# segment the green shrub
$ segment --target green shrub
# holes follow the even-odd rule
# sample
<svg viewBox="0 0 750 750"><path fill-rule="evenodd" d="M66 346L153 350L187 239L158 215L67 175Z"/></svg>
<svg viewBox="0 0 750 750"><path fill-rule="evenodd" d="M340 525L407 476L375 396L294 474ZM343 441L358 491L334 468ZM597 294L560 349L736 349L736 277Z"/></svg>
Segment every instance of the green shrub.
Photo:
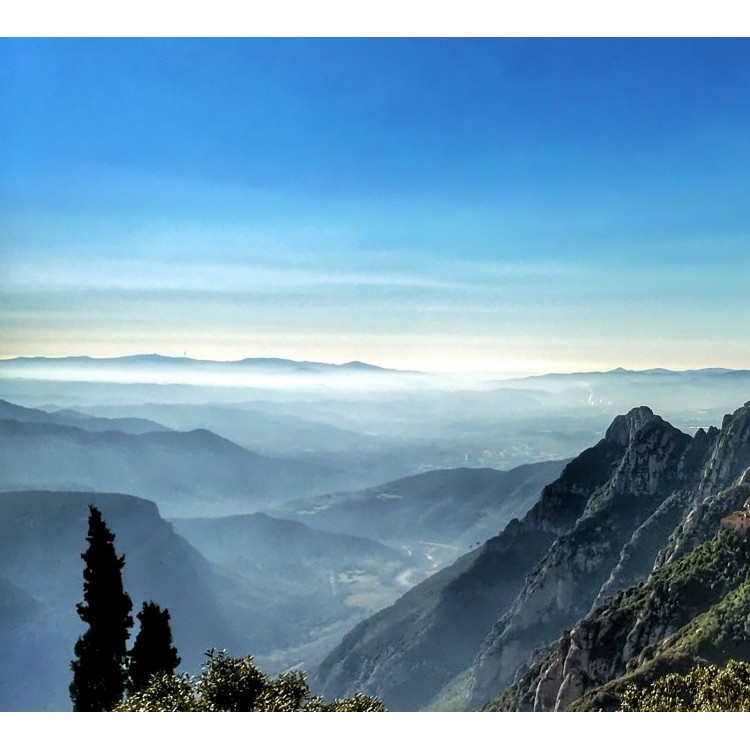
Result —
<svg viewBox="0 0 750 750"><path fill-rule="evenodd" d="M209 659L203 664L201 676L158 674L144 688L116 706L114 710L124 712L225 711L229 712L252 711L282 712L313 711L374 712L386 710L381 700L360 694L326 703L319 697L311 695L304 673L295 671L284 673L273 681L254 665L253 656L231 657L224 651L209 650L206 655Z"/></svg>
<svg viewBox="0 0 750 750"><path fill-rule="evenodd" d="M696 667L684 674L670 673L658 679L650 686L640 687L630 684L624 692L621 707L621 711L654 712L737 712L750 710L750 663L730 660L724 668L711 665Z"/></svg>

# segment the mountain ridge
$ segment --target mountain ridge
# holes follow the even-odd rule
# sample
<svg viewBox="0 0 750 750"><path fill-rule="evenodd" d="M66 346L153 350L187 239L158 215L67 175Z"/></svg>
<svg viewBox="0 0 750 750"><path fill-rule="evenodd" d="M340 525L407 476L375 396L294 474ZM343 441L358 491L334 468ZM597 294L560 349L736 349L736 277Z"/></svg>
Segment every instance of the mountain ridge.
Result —
<svg viewBox="0 0 750 750"><path fill-rule="evenodd" d="M391 607L388 617L382 614L377 628L361 622L356 638L350 637L324 661L318 673L322 686L333 693L361 685L390 697L396 711L439 707L438 696L455 706L478 708L517 680L530 656L572 627L592 609L605 606L620 592L661 566L679 560L716 534L720 515L743 506L747 498L737 484L750 477L750 402L724 418L722 427L687 435L655 415L648 407L637 407L615 418L600 442L571 461L558 480L544 489L538 502L521 521L514 521L469 558L458 558L454 574L443 570L442 584L423 582L423 588L438 587L431 603L417 601L418 593L409 592ZM476 623L473 639L448 665L448 657L433 653L441 641L446 650L451 642L439 636L452 632L457 639ZM445 666L441 672L431 663L429 679L420 679L421 664L432 659ZM409 622L432 622L418 634L409 630ZM538 668L552 669L552 656ZM511 558L521 565L511 570L507 563ZM387 662L377 657L377 653L389 653ZM434 624L442 617L442 632ZM719 494L705 497L708 489Z"/></svg>
<svg viewBox="0 0 750 750"><path fill-rule="evenodd" d="M53 357L43 356L23 356L0 359L0 369L7 365L30 365L53 366L71 364L98 367L120 365L174 365L184 367L245 367L273 368L283 370L294 370L300 367L318 371L359 371L410 374L416 374L416 371L399 370L375 365L355 360L339 364L304 360L296 360L272 357L249 357L236 360L215 360L165 355L152 353L127 355L112 357L95 357L87 355L80 355Z"/></svg>
<svg viewBox="0 0 750 750"><path fill-rule="evenodd" d="M390 543L434 542L437 547L454 546L458 552L492 537L513 518L524 515L543 487L558 476L568 462L564 459L521 465L506 471L486 468L466 468L438 469L407 476L373 487L351 492L331 493L287 504L282 516L301 520L313 527L347 533L355 533Z"/></svg>
<svg viewBox="0 0 750 750"><path fill-rule="evenodd" d="M325 469L294 459L266 457L243 448L216 434L201 428L185 432L171 431L130 434L118 431L93 432L65 424L27 422L0 419L0 489L35 489L122 492L147 496L156 500L166 515L190 515L196 507L212 508L215 514L235 510L254 510L303 494L318 481L328 485L329 472Z"/></svg>
<svg viewBox="0 0 750 750"><path fill-rule="evenodd" d="M55 424L79 428L94 432L117 431L135 434L158 431L165 432L171 431L171 428L149 419L130 417L109 418L96 416L72 409L59 409L55 411L49 411L39 408L27 408L0 398L0 420L9 419L24 422Z"/></svg>

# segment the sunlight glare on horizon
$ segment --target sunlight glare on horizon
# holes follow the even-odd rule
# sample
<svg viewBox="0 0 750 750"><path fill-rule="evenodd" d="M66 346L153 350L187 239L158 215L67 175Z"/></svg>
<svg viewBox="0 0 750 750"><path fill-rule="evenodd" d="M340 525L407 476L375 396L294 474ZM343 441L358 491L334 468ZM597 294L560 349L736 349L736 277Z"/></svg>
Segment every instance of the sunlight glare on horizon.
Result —
<svg viewBox="0 0 750 750"><path fill-rule="evenodd" d="M0 87L3 92L0 163L0 356L120 355L147 352L224 359L261 356L330 362L360 360L391 368L448 372L505 373L648 368L750 367L746 335L746 281L750 276L750 87L750 41L742 39L557 39L7 39L0 41Z"/></svg>

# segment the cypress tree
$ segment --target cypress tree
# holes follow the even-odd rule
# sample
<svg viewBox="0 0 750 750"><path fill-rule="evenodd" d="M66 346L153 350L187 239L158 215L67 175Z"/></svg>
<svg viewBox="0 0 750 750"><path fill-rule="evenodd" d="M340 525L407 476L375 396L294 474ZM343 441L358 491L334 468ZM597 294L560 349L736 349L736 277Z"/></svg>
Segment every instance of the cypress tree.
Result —
<svg viewBox="0 0 750 750"><path fill-rule="evenodd" d="M121 570L124 564L124 556L118 558L113 544L115 537L106 525L99 510L90 504L88 524L88 548L81 556L85 563L83 591L84 602L77 605L78 615L88 628L75 644L74 652L76 657L71 663L73 678L69 689L74 711L109 711L123 698L127 679L126 662L127 639L134 620L130 616L132 601L123 588Z"/></svg>
<svg viewBox="0 0 750 750"><path fill-rule="evenodd" d="M177 651L172 645L172 638L169 609L162 609L153 602L143 602L142 608L137 617L140 623L140 629L130 653L129 676L130 683L129 687L130 693L139 691L148 684L152 676L160 673L173 674L180 661Z"/></svg>

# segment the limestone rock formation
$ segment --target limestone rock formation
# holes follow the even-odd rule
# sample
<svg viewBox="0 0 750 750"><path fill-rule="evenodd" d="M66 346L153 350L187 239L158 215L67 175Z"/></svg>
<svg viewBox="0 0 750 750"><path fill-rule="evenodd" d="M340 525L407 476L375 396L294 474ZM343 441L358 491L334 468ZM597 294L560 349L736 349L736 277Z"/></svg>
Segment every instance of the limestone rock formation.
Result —
<svg viewBox="0 0 750 750"><path fill-rule="evenodd" d="M359 690L380 695L391 709L420 709L460 684L452 704L474 709L488 703L501 710L560 710L585 704L595 694L600 708L616 707L609 686L660 667L691 663L713 648L705 643L699 649L682 630L717 606L726 608L739 623L747 598L735 592L746 575L747 550L729 530L717 535L721 517L750 503L750 402L724 419L721 429L698 430L692 437L679 431L642 405L615 419L602 440L569 463L559 479L544 489L537 504L520 520L511 522L499 536L401 598L395 605L361 624L326 659L318 674L319 685L330 697ZM727 635L719 627L709 643L744 643L739 625ZM663 649L679 637L682 651Z"/></svg>

